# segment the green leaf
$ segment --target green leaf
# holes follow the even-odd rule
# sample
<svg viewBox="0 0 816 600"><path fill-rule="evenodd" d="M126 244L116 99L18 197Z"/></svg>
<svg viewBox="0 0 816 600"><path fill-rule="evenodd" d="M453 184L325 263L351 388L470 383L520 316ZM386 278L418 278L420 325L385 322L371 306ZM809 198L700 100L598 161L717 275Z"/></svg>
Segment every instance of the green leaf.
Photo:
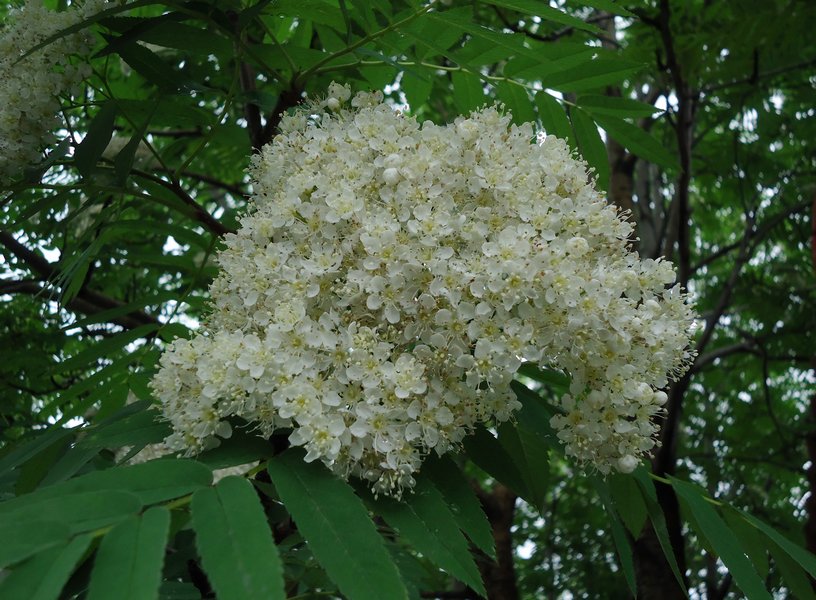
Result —
<svg viewBox="0 0 816 600"><path fill-rule="evenodd" d="M512 114L514 123L519 124L530 122L535 122L535 113L530 99L525 88L518 85L505 82L501 82L496 87L496 94L499 100L502 101Z"/></svg>
<svg viewBox="0 0 816 600"><path fill-rule="evenodd" d="M250 24L256 21L268 4L270 4L271 0L260 0L260 1L248 7L240 13L237 23L238 29L242 31Z"/></svg>
<svg viewBox="0 0 816 600"><path fill-rule="evenodd" d="M221 441L220 445L197 456L196 460L214 469L226 468L245 464L263 459L271 458L274 454L274 448L267 440L256 435L245 427L240 428L233 425L233 432L230 438Z"/></svg>
<svg viewBox="0 0 816 600"><path fill-rule="evenodd" d="M54 211L63 210L68 200L74 196L73 192L67 190L50 195L44 195L39 198L28 203L24 206L18 206L19 212L14 219L9 221L9 226L18 228L26 225L32 217L39 215L45 216ZM70 148L70 140L67 139L63 142L67 142Z"/></svg>
<svg viewBox="0 0 816 600"><path fill-rule="evenodd" d="M462 71L453 71L451 75L454 93L453 98L455 106L460 113L466 114L482 106L486 101L482 82L479 77L470 73Z"/></svg>
<svg viewBox="0 0 816 600"><path fill-rule="evenodd" d="M390 65L384 66L368 66L357 69L361 75L368 83L372 89L381 89L393 82L395 69ZM358 51L356 54L365 56L365 52Z"/></svg>
<svg viewBox="0 0 816 600"><path fill-rule="evenodd" d="M687 595L684 580L679 570L669 537L664 515L658 502L655 488L645 468L640 467L634 471L633 476L641 487L642 495L653 527L660 546L680 588Z"/></svg>
<svg viewBox="0 0 816 600"><path fill-rule="evenodd" d="M145 233L156 234L165 234L172 237L179 243L192 245L206 251L212 246L207 234L199 233L181 225L153 220L141 219L122 219L105 225L103 231L108 238L116 240L122 239L123 235L131 234L130 237L140 239L144 238Z"/></svg>
<svg viewBox="0 0 816 600"><path fill-rule="evenodd" d="M572 0L579 4L610 12L614 14L627 16L634 18L638 17L633 13L613 0Z"/></svg>
<svg viewBox="0 0 816 600"><path fill-rule="evenodd" d="M0 569L21 561L44 550L65 543L71 534L71 530L67 524L51 519L39 519L23 521L17 520L0 519L0 562Z"/></svg>
<svg viewBox="0 0 816 600"><path fill-rule="evenodd" d="M376 600L382 598L407 598L407 592L396 567L387 552L383 542L361 501L347 484L336 477L320 464L303 462L303 453L289 450L268 461L268 472L280 496L318 561L343 594L354 600Z"/></svg>
<svg viewBox="0 0 816 600"><path fill-rule="evenodd" d="M516 421L519 427L540 438L551 448L558 449L562 447L556 433L550 424L551 420L555 413L553 409L539 393L532 390L519 381L512 381L511 387L519 401L522 403L522 407L517 414Z"/></svg>
<svg viewBox="0 0 816 600"><path fill-rule="evenodd" d="M59 160L66 156L71 146L71 139L68 136L57 143L48 154L45 160L35 164L24 167L24 178L26 182L35 183L39 183L46 172ZM49 196L43 199L48 200Z"/></svg>
<svg viewBox="0 0 816 600"><path fill-rule="evenodd" d="M495 436L482 426L478 426L473 434L464 438L463 443L468 458L486 473L522 496L528 495L524 479L514 460Z"/></svg>
<svg viewBox="0 0 816 600"><path fill-rule="evenodd" d="M92 540L92 536L87 534L76 537L68 543L51 548L34 556L30 559L13 570L0 584L0 597L11 599L17 598L28 600L57 600L65 584L76 566L85 553Z"/></svg>
<svg viewBox="0 0 816 600"><path fill-rule="evenodd" d="M723 516L731 529L737 537L743 549L751 560L761 578L765 579L769 571L768 548L769 544L764 535L744 519L740 513L735 509L729 506L723 506L721 509Z"/></svg>
<svg viewBox="0 0 816 600"><path fill-rule="evenodd" d="M15 493L18 495L30 492L38 487L52 465L64 454L71 444L71 439L62 438L55 441L52 445L29 460L19 468L17 480L15 484Z"/></svg>
<svg viewBox="0 0 816 600"><path fill-rule="evenodd" d="M191 583L176 581L163 581L159 590L159 600L201 600L202 596L200 591Z"/></svg>
<svg viewBox="0 0 816 600"><path fill-rule="evenodd" d="M479 549L495 560L495 542L489 522L480 503L467 479L457 465L448 457L432 455L424 460L420 476L427 476L433 484L442 494L459 527Z"/></svg>
<svg viewBox="0 0 816 600"><path fill-rule="evenodd" d="M414 491L400 502L392 498L382 497L371 503L372 509L400 534L401 538L408 542L412 547L436 565L466 584L486 598L486 593L479 571L469 550L467 541L457 526L453 515L448 508L441 494L428 479L418 479Z"/></svg>
<svg viewBox="0 0 816 600"><path fill-rule="evenodd" d="M347 44L334 29L315 24L315 29L321 42L321 46L329 53L334 53L346 48Z"/></svg>
<svg viewBox="0 0 816 600"><path fill-rule="evenodd" d="M620 519L616 515L612 514L610 520L610 524L613 536L613 540L615 545L627 585L633 597L637 597L637 587L632 547Z"/></svg>
<svg viewBox="0 0 816 600"><path fill-rule="evenodd" d="M103 539L97 551L87 596L88 600L107 600L114 598L121 600L152 600L157 598L164 561L165 548L170 524L170 513L165 507L153 507L142 515L134 517L116 526Z"/></svg>
<svg viewBox="0 0 816 600"><path fill-rule="evenodd" d="M580 19L550 6L546 3L539 0L483 0L488 4L503 8L507 8L528 15L534 15L546 20L558 23L581 30L593 33L601 33L599 28Z"/></svg>
<svg viewBox="0 0 816 600"><path fill-rule="evenodd" d="M64 373L72 370L93 367L100 358L108 358L110 355L158 328L159 324L146 324L127 331L122 332L101 341L58 364L56 372Z"/></svg>
<svg viewBox="0 0 816 600"><path fill-rule="evenodd" d="M145 40L145 36L153 29L163 24L167 24L172 27L181 26L180 21L184 20L185 16L178 13L169 12L159 16L143 18L135 17L126 17L105 19L102 24L107 28L122 33L117 37L107 36L108 43L100 50L94 54L93 58L100 58L116 52L123 46Z"/></svg>
<svg viewBox="0 0 816 600"><path fill-rule="evenodd" d="M82 288L87 274L91 264L104 244L104 239L100 236L92 241L84 250L71 257L66 257L65 262L55 282L61 288L60 301L63 306L67 305L79 292Z"/></svg>
<svg viewBox="0 0 816 600"><path fill-rule="evenodd" d="M83 327L91 324L108 322L116 317L129 314L139 309L153 305L159 307L167 301L178 299L178 292L167 292L161 292L151 293L141 298L114 308L101 311L92 315L85 316L68 325L65 325L61 330L68 330L77 327Z"/></svg>
<svg viewBox="0 0 816 600"><path fill-rule="evenodd" d="M116 48L116 53L135 71L147 81L163 91L170 92L178 90L186 84L182 75L163 61L158 55L142 45L137 43L127 43ZM110 40L114 40L110 36L106 36Z"/></svg>
<svg viewBox="0 0 816 600"><path fill-rule="evenodd" d="M427 103L432 89L432 85L431 74L424 72L404 71L400 83L400 88L404 92L412 114L416 114L417 110L422 106Z"/></svg>
<svg viewBox="0 0 816 600"><path fill-rule="evenodd" d="M395 543L388 543L388 550L399 570L403 581L407 589L409 600L421 600L421 590L434 587L429 576L427 560L423 562L421 558L409 552L406 545L395 541Z"/></svg>
<svg viewBox="0 0 816 600"><path fill-rule="evenodd" d="M379 26L372 6L376 0L350 0L355 9L351 14L355 17L354 20L359 23L365 33L369 34L379 29ZM343 1L340 6L344 6Z"/></svg>
<svg viewBox="0 0 816 600"><path fill-rule="evenodd" d="M71 436L72 434L71 430L56 426L36 435L33 439L24 439L13 446L9 446L3 449L4 454L0 460L0 473L4 473L28 461L40 453L45 451L54 444Z"/></svg>
<svg viewBox="0 0 816 600"><path fill-rule="evenodd" d="M484 40L494 47L503 49L503 53L508 58L515 56L525 56L542 63L551 62L535 50L528 48L525 44L527 37L523 34L514 34L502 33L477 24L471 19L464 18L458 13L453 11L433 12L424 17L426 20L441 23L452 29L458 30L474 39ZM455 54L450 57L455 59Z"/></svg>
<svg viewBox="0 0 816 600"><path fill-rule="evenodd" d="M141 130L135 133L114 159L114 169L118 184L123 187L133 166L136 153L142 142L142 139L148 122L146 120Z"/></svg>
<svg viewBox="0 0 816 600"><path fill-rule="evenodd" d="M88 127L87 133L74 152L74 163L84 178L88 178L92 174L93 170L112 137L117 110L117 106L113 101L107 100L96 114Z"/></svg>
<svg viewBox="0 0 816 600"><path fill-rule="evenodd" d="M456 63L463 66L475 74L479 75L479 68L507 61L508 49L501 44L495 43L486 38L478 37L471 37L468 33L468 38L463 45L454 50L447 53L450 59ZM528 60L535 68L540 68L542 60L548 60L543 57L536 62L528 57L522 57L521 60Z"/></svg>
<svg viewBox="0 0 816 600"><path fill-rule="evenodd" d="M579 96L577 104L582 108L594 115L604 115L621 118L648 117L662 111L652 105L628 98L613 96L590 94Z"/></svg>
<svg viewBox="0 0 816 600"><path fill-rule="evenodd" d="M637 597L637 590L632 547L629 539L623 526L614 500L610 491L609 480L604 481L597 477L591 477L590 481L600 497L609 518L614 542L625 578L633 597ZM634 490L634 494L640 496L640 490Z"/></svg>
<svg viewBox="0 0 816 600"><path fill-rule="evenodd" d="M708 502L699 487L670 477L674 489L679 497L683 499L696 519L700 529L699 534L706 538L731 573L735 582L749 599L771 599L771 596L731 530Z"/></svg>
<svg viewBox="0 0 816 600"><path fill-rule="evenodd" d="M676 157L670 152L666 150L665 146L639 127L621 119L601 115L596 117L597 122L606 130L608 134L631 152L646 160L670 169L678 169L678 164Z"/></svg>
<svg viewBox="0 0 816 600"><path fill-rule="evenodd" d="M335 3L331 3L318 0L278 0L274 3L276 14L297 17L300 19L305 19L328 26L341 33L345 32L345 22L342 13Z"/></svg>
<svg viewBox="0 0 816 600"><path fill-rule="evenodd" d="M271 530L264 514L263 508L252 485L245 479L238 477L226 477L215 488L201 490L195 493L192 499L192 520L196 535L197 546L205 571L220 600L242 600L250 598L268 598L272 600L286 598L281 563Z"/></svg>
<svg viewBox="0 0 816 600"><path fill-rule="evenodd" d="M64 481L76 474L79 470L101 451L97 448L85 448L74 446L67 451L63 455L51 468L39 484L41 488Z"/></svg>
<svg viewBox="0 0 816 600"><path fill-rule="evenodd" d="M773 557L774 562L780 573L784 584L792 592L792 597L798 600L813 600L816 596L810 580L807 574L801 566L776 544L768 541L767 546Z"/></svg>
<svg viewBox="0 0 816 600"><path fill-rule="evenodd" d="M445 56L452 53L451 48L461 37L461 33L458 29L452 28L441 22L431 21L427 19L418 19L403 27L400 33L406 36L415 46L414 50L417 60L422 60L439 55ZM468 7L459 7L448 12L461 12L466 19L472 17L472 9Z"/></svg>
<svg viewBox="0 0 816 600"><path fill-rule="evenodd" d="M142 446L163 441L172 431L170 425L162 419L158 411L147 409L110 424L103 426L95 426L89 429L88 433L79 443L80 447L93 448L116 448L124 446Z"/></svg>
<svg viewBox="0 0 816 600"><path fill-rule="evenodd" d="M615 509L634 538L639 537L648 516L647 508L637 483L630 475L615 474L607 479L607 483Z"/></svg>
<svg viewBox="0 0 816 600"><path fill-rule="evenodd" d="M566 113L564 109L556 99L544 90L539 90L535 96L535 103L537 107L540 120L547 134L554 135L559 138L567 140L574 149L575 145L573 141L572 128Z"/></svg>
<svg viewBox="0 0 816 600"><path fill-rule="evenodd" d="M541 82L544 88L551 88L563 92L578 92L600 88L608 85L620 83L628 76L642 69L644 64L611 58L599 58L543 75Z"/></svg>
<svg viewBox="0 0 816 600"><path fill-rule="evenodd" d="M232 43L227 39L215 33L212 28L195 27L173 21L164 21L139 36L142 41L158 46L175 49L205 56L214 55L222 57L229 57L233 51Z"/></svg>
<svg viewBox="0 0 816 600"><path fill-rule="evenodd" d="M153 126L170 127L203 127L209 125L212 118L211 114L199 107L191 105L180 98L172 95L166 95L158 99L147 101L148 100L126 98L117 100L120 111L128 116L129 120L138 123L150 122Z"/></svg>
<svg viewBox="0 0 816 600"><path fill-rule="evenodd" d="M47 519L61 522L69 526L73 533L91 530L113 524L139 511L143 505L136 496L128 492L116 490L102 490L93 492L67 493L49 497L43 497L36 493L23 495L12 501L0 503L0 529L5 526L9 527L16 523L35 522L43 515L47 515Z"/></svg>
<svg viewBox="0 0 816 600"><path fill-rule="evenodd" d="M524 80L530 82L540 82L551 74L586 64L598 56L599 48L580 44L559 41L558 44L550 44L539 42L534 43L528 40L538 57L534 58L527 56L518 56L507 60L502 69L502 74L506 77Z"/></svg>
<svg viewBox="0 0 816 600"><path fill-rule="evenodd" d="M571 116L579 151L588 164L595 169L597 189L602 192L608 189L609 173L610 169L605 145L593 120L589 115L578 108L574 108L571 112Z"/></svg>
<svg viewBox="0 0 816 600"><path fill-rule="evenodd" d="M212 478L211 470L200 463L187 459L161 458L144 463L113 468L88 474L61 484L59 488L73 491L114 490L125 490L136 496L143 506L180 497L211 484Z"/></svg>
<svg viewBox="0 0 816 600"><path fill-rule="evenodd" d="M543 398L518 381L513 381L510 386L522 404L514 423L508 422L502 423L498 428L498 439L500 444L508 453L523 479L525 492L520 493L533 507L540 511L544 507L549 486L549 455L551 448L561 452L561 446L551 425L552 411L546 406Z"/></svg>
<svg viewBox="0 0 816 600"><path fill-rule="evenodd" d="M210 484L212 479L211 469L197 462L186 459L162 458L140 464L116 467L86 474L64 482L40 488L35 492L0 503L0 515L23 509L33 503L40 503L47 500L55 501L73 494L89 494L110 491L128 492L138 500L139 507L180 497Z"/></svg>
<svg viewBox="0 0 816 600"><path fill-rule="evenodd" d="M773 528L756 518L744 512L740 511L742 515L746 520L769 538L802 567L812 577L816 577L816 557L805 549L792 542Z"/></svg>

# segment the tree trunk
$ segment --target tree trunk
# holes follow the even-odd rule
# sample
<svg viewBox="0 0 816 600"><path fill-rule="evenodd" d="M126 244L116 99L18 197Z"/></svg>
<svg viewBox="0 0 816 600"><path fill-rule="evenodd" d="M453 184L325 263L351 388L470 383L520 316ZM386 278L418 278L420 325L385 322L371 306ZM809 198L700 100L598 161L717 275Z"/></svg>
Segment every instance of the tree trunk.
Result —
<svg viewBox="0 0 816 600"><path fill-rule="evenodd" d="M484 555L479 562L479 567L488 595L488 600L518 600L519 596L514 565L514 548L511 529L513 524L517 497L510 489L500 484L496 484L490 492L477 488L477 493L490 523L495 543L497 560L493 561Z"/></svg>

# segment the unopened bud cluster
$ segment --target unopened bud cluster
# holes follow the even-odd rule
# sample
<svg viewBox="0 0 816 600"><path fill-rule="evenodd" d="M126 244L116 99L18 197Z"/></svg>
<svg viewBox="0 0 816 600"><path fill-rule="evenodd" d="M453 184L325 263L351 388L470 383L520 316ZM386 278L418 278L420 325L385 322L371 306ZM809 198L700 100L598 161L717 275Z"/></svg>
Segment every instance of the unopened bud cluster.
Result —
<svg viewBox="0 0 816 600"><path fill-rule="evenodd" d="M212 315L201 333L191 340L176 340L164 355L153 386L175 431L167 442L174 449L200 450L231 434L227 418L236 415L254 424L263 435L291 427L290 443L306 448L306 460L319 459L342 476L368 479L375 491L396 495L412 486L424 455L452 450L478 424L505 421L520 405L508 386L523 361L565 370L571 377L571 392L559 400L563 412L551 420L569 455L602 471L631 471L655 443L655 417L667 398L658 389L686 369L692 314L668 261L642 260L626 246L633 227L588 182L586 164L572 157L564 140L534 134L531 124L510 125L510 117L489 106L445 126L419 122L395 111L377 93L352 96L347 88L332 84L327 100L307 104L282 120L281 132L253 161L254 205L217 259L222 269L212 288Z"/></svg>

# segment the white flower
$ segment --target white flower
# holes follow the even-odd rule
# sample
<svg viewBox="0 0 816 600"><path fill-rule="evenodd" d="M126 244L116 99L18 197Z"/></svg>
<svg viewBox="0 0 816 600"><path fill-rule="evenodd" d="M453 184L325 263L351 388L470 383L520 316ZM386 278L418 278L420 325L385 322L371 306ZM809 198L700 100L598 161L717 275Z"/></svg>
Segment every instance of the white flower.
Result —
<svg viewBox="0 0 816 600"><path fill-rule="evenodd" d="M618 459L617 466L618 470L622 473L630 473L634 471L638 466L640 461L636 457L632 455L625 455Z"/></svg>
<svg viewBox="0 0 816 600"><path fill-rule="evenodd" d="M37 162L41 157L41 148L53 140L52 131L60 124L56 116L60 106L58 99L60 95L76 92L73 88L91 73L90 67L85 63L72 64L72 57L86 58L90 52L92 39L85 30L60 37L23 58L25 54L54 34L77 24L105 8L105 0L89 0L78 7L74 6L59 12L46 9L41 0L28 0L22 8L10 12L8 24L0 33L0 180L15 177L23 167Z"/></svg>
<svg viewBox="0 0 816 600"><path fill-rule="evenodd" d="M641 259L626 247L632 226L588 183L586 165L573 157L564 141L545 136L535 145L532 125L515 126L495 108L484 108L445 127L416 121L392 110L377 93L351 96L346 87L332 85L327 100L311 103L282 119L281 133L253 159L254 205L217 259L223 269L211 288L213 311L204 332L192 341L175 341L164 355L153 386L175 431L167 443L192 453L217 442L218 423L235 414L267 434L282 427L292 427L291 443L305 447L308 460L321 460L339 475L365 478L376 491L397 495L410 486L425 454L449 452L478 424L507 420L520 405L509 385L523 360L561 369L571 375L571 391L559 401L564 412L551 419L568 455L601 471L631 471L654 446L657 428L651 418L661 413L667 395L656 390L684 371L692 357L687 349L693 318L685 296L675 286L670 263Z"/></svg>

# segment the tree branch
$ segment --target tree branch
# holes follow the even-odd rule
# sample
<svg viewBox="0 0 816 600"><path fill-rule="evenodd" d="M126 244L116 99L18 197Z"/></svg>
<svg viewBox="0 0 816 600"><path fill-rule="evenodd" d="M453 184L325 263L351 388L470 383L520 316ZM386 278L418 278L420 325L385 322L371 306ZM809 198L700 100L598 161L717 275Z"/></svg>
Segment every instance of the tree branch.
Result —
<svg viewBox="0 0 816 600"><path fill-rule="evenodd" d="M683 289L687 289L691 272L690 193L693 130L697 96L686 79L676 53L671 25L671 5L669 0L660 0L658 17L652 20L645 15L641 18L658 30L665 54L665 64L678 99L676 119L674 125L680 162L680 172L675 185L675 191L667 220L667 241L663 249L665 255L671 256L676 241L678 255L678 281ZM648 526L637 540L635 550L638 597L667 599L684 597L681 587L675 583L667 561L661 552L655 531ZM653 470L660 475L673 474L676 466L677 435L684 397L691 380L688 373L669 388L666 417L660 429L660 444L653 462ZM659 503L665 516L671 546L681 573L686 580L685 543L678 499L670 485L657 484L656 490ZM654 556L656 550L661 553Z"/></svg>
<svg viewBox="0 0 816 600"><path fill-rule="evenodd" d="M754 217L750 212L746 217L746 223L745 232L742 238L739 252L728 278L723 286L715 308L707 318L703 332L696 346L698 355L703 352L712 338L716 326L729 304L742 268L746 264L753 252L752 233L754 226Z"/></svg>
<svg viewBox="0 0 816 600"><path fill-rule="evenodd" d="M259 106L255 102L247 101L244 105L244 116L247 122L250 141L253 149L257 151L264 145L263 134L263 126L261 120L261 114ZM240 83L242 92L247 93L251 93L256 91L255 80L255 73L251 66L245 62L241 62L239 68Z"/></svg>
<svg viewBox="0 0 816 600"><path fill-rule="evenodd" d="M494 11L502 22L504 27L516 33L520 33L532 39L543 42L552 42L566 36L570 35L576 31L576 26L571 26L565 27L550 34L544 35L524 29L518 27L518 25L511 22L503 12L495 4L493 7ZM615 14L604 12L585 19L584 22L590 24L600 23L608 20L614 20ZM620 48L620 44L612 37L596 34L597 38L615 47Z"/></svg>
<svg viewBox="0 0 816 600"><path fill-rule="evenodd" d="M516 493L498 482L488 492L474 481L473 488L480 501L490 523L495 545L497 561L494 561L482 553L478 565L487 589L490 600L518 600L519 596L514 565L514 546L512 540L512 529L515 511Z"/></svg>
<svg viewBox="0 0 816 600"><path fill-rule="evenodd" d="M742 342L720 347L697 357L691 370L695 374L699 372L705 367L717 360L735 354L744 352L755 353L755 345L751 342Z"/></svg>
<svg viewBox="0 0 816 600"><path fill-rule="evenodd" d="M132 169L133 174L157 184L172 192L177 197L187 206L191 208L193 218L203 225L213 233L219 236L234 232L233 230L225 226L219 221L211 215L175 181L169 181L146 172L136 169Z"/></svg>
<svg viewBox="0 0 816 600"><path fill-rule="evenodd" d="M41 256L16 240L11 234L5 231L0 231L0 245L4 246L36 275L39 281L51 283L58 273L58 269ZM78 292L74 298L66 304L65 308L88 315L97 314L106 310L123 307L124 303L96 291L83 287ZM134 310L125 315L113 318L109 321L129 329L133 329L140 326L150 324L161 325L158 319L141 311ZM2 293L27 293L36 295L43 292L47 289L38 285L36 281L29 280L25 281L6 282L6 290Z"/></svg>
<svg viewBox="0 0 816 600"><path fill-rule="evenodd" d="M302 90L294 85L281 93L272 112L267 117L263 132L264 144L269 143L273 138L277 130L281 120L286 111L296 106L300 103Z"/></svg>
<svg viewBox="0 0 816 600"><path fill-rule="evenodd" d="M730 87L743 84L756 84L761 80L769 78L792 71L796 71L809 66L816 65L816 58L813 58L794 64L770 70L763 73L758 73L754 72L750 75L746 77L708 86L703 89L704 94Z"/></svg>
<svg viewBox="0 0 816 600"><path fill-rule="evenodd" d="M778 225L786 220L792 215L805 210L810 205L810 201L802 201L777 214L770 217L759 227L749 233L751 237L751 242L755 245L767 235ZM736 249L740 248L744 241L743 237L741 239L725 246L708 255L708 256L692 267L692 273L696 273L700 269L712 263ZM813 204L816 208L816 197ZM814 259L814 265L816 268L816 259ZM813 226L816 227L816 221Z"/></svg>
<svg viewBox="0 0 816 600"><path fill-rule="evenodd" d="M245 198L247 195L247 191L236 185L225 182L206 174L188 171L183 171L179 173L180 176L189 178L222 190L240 198ZM169 173L174 173L173 170L160 168L158 171Z"/></svg>

